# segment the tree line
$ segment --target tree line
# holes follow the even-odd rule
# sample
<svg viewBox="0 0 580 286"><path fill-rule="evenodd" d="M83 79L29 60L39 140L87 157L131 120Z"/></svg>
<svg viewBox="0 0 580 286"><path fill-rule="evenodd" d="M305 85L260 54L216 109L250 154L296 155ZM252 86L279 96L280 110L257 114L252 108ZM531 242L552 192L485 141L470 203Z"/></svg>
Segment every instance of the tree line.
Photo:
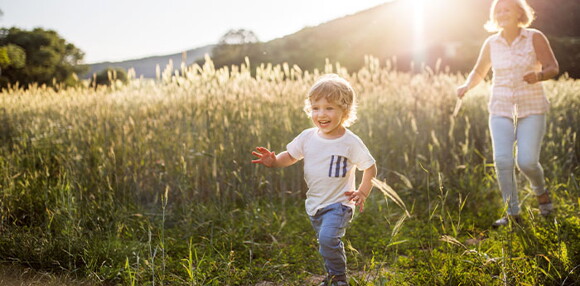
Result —
<svg viewBox="0 0 580 286"><path fill-rule="evenodd" d="M88 66L82 63L85 53L73 44L68 42L55 31L36 28L30 31L13 27L0 29L0 88L6 88L9 84L27 87L32 84L45 85L54 87L58 85L69 86L79 84L79 76L85 74L88 70ZM91 80L91 85L110 84L112 80L128 81L126 71L121 69L106 69L93 76Z"/></svg>
<svg viewBox="0 0 580 286"><path fill-rule="evenodd" d="M56 83L62 83L66 85L71 85L78 81L78 76L76 79L74 74L81 74L87 70L86 66L82 64L84 53L79 49L61 37L57 32L40 28L36 28L31 31L23 30L13 27L0 29L0 66L1 70L0 79L0 86L5 88L8 84L17 82L22 86L27 86L31 84L36 83L40 85L44 84L52 86Z"/></svg>

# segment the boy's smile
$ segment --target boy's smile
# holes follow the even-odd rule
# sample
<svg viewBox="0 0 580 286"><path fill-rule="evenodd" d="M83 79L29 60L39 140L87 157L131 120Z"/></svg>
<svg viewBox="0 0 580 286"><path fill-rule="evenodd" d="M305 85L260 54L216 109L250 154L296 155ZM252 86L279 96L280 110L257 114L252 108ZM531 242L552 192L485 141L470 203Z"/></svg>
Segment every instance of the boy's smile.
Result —
<svg viewBox="0 0 580 286"><path fill-rule="evenodd" d="M344 121L345 113L340 106L335 103L329 101L324 97L311 102L312 109L311 113L311 117L313 122L319 129L319 133L323 138L330 139L334 139L339 137L343 135L346 129L341 125Z"/></svg>

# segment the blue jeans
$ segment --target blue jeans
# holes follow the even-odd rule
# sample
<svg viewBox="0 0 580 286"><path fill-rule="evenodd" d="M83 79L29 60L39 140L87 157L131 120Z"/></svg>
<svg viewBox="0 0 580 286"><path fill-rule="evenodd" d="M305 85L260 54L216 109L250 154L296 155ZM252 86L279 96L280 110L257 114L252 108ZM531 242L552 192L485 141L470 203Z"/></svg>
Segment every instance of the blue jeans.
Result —
<svg viewBox="0 0 580 286"><path fill-rule="evenodd" d="M310 216L311 223L316 232L319 245L319 251L324 260L326 270L329 275L339 277L346 275L346 257L344 249L344 245L341 239L345 234L346 228L349 224L353 216L353 211L350 207L346 206L341 203L335 203L318 210L314 216Z"/></svg>
<svg viewBox="0 0 580 286"><path fill-rule="evenodd" d="M515 124L512 118L490 115L490 128L493 146L493 152L496 171L500 189L502 193L503 200L508 206L508 215L518 215L520 211L515 173L514 152L514 143L516 143L517 151L517 166L530 182L532 189L537 196L541 195L545 192L544 173L539 161L541 145L545 132L546 127L545 114L539 114L517 119Z"/></svg>

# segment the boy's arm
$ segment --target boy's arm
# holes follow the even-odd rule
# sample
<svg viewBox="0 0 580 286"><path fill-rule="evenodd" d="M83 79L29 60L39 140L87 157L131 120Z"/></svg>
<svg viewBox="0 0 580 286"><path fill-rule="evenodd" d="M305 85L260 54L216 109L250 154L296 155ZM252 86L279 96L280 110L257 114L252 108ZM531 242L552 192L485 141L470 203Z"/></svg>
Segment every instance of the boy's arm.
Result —
<svg viewBox="0 0 580 286"><path fill-rule="evenodd" d="M373 164L372 166L364 170L362 180L358 190L354 191L345 192L345 196L349 196L349 200L353 200L358 207L361 213L364 208L364 203L369 195L371 191L373 186L371 180L376 176L377 172L376 164Z"/></svg>
<svg viewBox="0 0 580 286"><path fill-rule="evenodd" d="M277 155L276 156L275 152L271 152L266 148L262 147L258 147L255 149L259 152L253 151L252 154L259 158L251 161L253 163L262 164L267 167L276 168L280 168L289 166L297 162L298 160L294 158L286 151L285 151Z"/></svg>

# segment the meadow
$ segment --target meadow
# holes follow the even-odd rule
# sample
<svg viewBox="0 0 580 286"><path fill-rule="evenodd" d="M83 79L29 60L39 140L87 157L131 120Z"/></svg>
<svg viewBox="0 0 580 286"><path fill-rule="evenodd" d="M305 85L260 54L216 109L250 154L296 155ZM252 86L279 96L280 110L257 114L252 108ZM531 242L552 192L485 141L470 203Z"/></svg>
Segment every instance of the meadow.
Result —
<svg viewBox="0 0 580 286"><path fill-rule="evenodd" d="M541 159L557 213L545 219L539 215L537 201L522 175L518 173L524 223L494 230L490 223L506 213L495 180L488 124L487 104L490 82L481 85L469 93L456 117L452 116L456 101L455 88L466 76L424 66L418 73L403 73L392 68L392 64L367 57L364 69L349 72L336 63L327 63L324 70L304 71L293 65L262 65L253 70L250 63L217 70L209 60L202 66L181 67L181 72L159 71L156 80L132 79L128 85L117 84L95 88L85 85L72 88L9 88L0 93L0 262L4 265L25 267L100 285L312 285L325 274L312 228L304 210L305 187L301 163L286 169L269 169L251 164L251 150L260 145L281 153L289 141L311 124L302 107L308 87L323 73L336 72L351 81L359 96L358 121L350 128L363 139L376 159L379 172L364 212L357 213L345 238L351 285L580 285L580 142L577 137L580 125L580 81L565 76L544 83L551 105Z"/></svg>

